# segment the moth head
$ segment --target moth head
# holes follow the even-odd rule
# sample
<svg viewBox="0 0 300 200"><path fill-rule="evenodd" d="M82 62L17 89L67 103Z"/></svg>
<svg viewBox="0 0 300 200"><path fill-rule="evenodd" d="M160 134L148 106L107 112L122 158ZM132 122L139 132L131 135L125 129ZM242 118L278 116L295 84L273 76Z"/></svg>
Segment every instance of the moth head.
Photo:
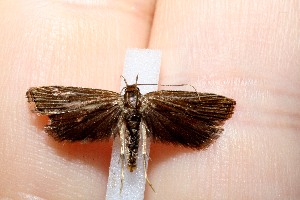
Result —
<svg viewBox="0 0 300 200"><path fill-rule="evenodd" d="M139 88L138 89L137 84L132 84L134 85L127 85L127 87L125 87L124 99L125 105L126 106L133 108L135 108L139 107L141 103L139 99L140 99L141 95Z"/></svg>
<svg viewBox="0 0 300 200"><path fill-rule="evenodd" d="M134 92L135 93L139 93L140 91L138 87L137 88L137 84L132 84L134 85L127 85L125 88L125 93L128 92L129 93Z"/></svg>

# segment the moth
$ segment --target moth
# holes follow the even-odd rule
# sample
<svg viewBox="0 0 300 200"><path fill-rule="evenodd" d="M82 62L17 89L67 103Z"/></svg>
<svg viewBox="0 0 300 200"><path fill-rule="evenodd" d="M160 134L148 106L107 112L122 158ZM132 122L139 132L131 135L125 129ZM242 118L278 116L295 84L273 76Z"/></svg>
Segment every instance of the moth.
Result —
<svg viewBox="0 0 300 200"><path fill-rule="evenodd" d="M121 142L122 182L124 178L124 173L123 169L126 164L128 169L131 173L136 169L139 143L142 139L142 152L144 160L144 168L146 169L146 156L147 137L150 137L153 142L172 144L198 150L207 147L218 138L223 130L222 126L226 120L232 116L236 102L232 99L216 94L185 91L178 91L164 90L151 92L144 95L141 94L137 82L130 86L125 79L126 86L123 94L107 90L76 87L53 86L33 87L28 90L26 94L29 103L32 104L32 111L40 115L47 115L51 122L45 127L45 131L57 141L82 142L88 142L108 140L109 138L119 136ZM151 187L152 186L147 177L145 169L145 177ZM143 130L140 132L141 126Z"/></svg>

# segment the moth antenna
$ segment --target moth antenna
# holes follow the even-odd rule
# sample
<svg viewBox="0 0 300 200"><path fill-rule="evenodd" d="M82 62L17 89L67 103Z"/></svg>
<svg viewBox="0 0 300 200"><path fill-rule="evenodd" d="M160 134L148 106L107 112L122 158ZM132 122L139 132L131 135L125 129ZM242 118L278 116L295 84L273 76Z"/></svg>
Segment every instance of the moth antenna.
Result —
<svg viewBox="0 0 300 200"><path fill-rule="evenodd" d="M193 88L197 95L200 101L200 96L196 89L193 85L187 84L178 84L176 85L159 85L162 86L189 86Z"/></svg>
<svg viewBox="0 0 300 200"><path fill-rule="evenodd" d="M127 88L128 84L127 81L123 75L119 76L122 77L126 85Z"/></svg>
<svg viewBox="0 0 300 200"><path fill-rule="evenodd" d="M200 96L195 87L192 85L186 84L191 87L195 90L195 91L200 101Z"/></svg>
<svg viewBox="0 0 300 200"><path fill-rule="evenodd" d="M138 75L137 73L136 80L136 86L138 82Z"/></svg>

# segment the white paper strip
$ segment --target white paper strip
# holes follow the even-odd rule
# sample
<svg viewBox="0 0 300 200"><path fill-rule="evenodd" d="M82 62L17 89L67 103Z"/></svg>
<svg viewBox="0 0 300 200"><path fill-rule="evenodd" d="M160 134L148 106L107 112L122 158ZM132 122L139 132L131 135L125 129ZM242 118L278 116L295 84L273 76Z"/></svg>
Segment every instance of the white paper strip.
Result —
<svg viewBox="0 0 300 200"><path fill-rule="evenodd" d="M106 200L140 200L144 199L145 183L144 170L141 144L140 142L137 164L137 169L133 172L129 172L126 167L124 170L124 181L123 185L122 192L120 192L121 184L121 170L120 151L121 147L119 137L114 140L111 162L107 187ZM138 74L138 84L158 84L159 78L160 67L161 57L161 52L156 50L144 49L129 49L126 54L125 61L125 66L123 72L123 76L125 77L128 84L134 84L136 81L136 77ZM156 85L146 86L141 86L139 87L142 94L157 90L158 86ZM147 153L149 156L149 151L150 143L147 143ZM122 79L121 89L125 87L125 83Z"/></svg>

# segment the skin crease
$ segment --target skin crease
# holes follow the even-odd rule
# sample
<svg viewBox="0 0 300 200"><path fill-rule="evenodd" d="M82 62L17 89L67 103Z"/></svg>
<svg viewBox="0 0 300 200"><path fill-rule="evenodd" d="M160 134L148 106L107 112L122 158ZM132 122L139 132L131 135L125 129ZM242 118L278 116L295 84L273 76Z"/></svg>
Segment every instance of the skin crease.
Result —
<svg viewBox="0 0 300 200"><path fill-rule="evenodd" d="M0 199L104 199L105 195L112 142L89 144L58 144L44 133L42 127L47 123L47 119L30 113L25 97L26 90L31 86L52 85L77 86L107 89L118 92L125 52L128 47L161 49L163 54L160 83L165 84L187 83L196 87L198 91L211 92L234 98L237 102L236 113L224 126L225 131L215 144L204 151L193 151L178 147L158 144L151 144L151 160L148 172L149 178L157 191L153 193L147 185L144 199L300 199L300 138L299 134L300 126L300 44L299 1L195 1L148 1L142 4L139 0L123 1L77 1L1 0L0 5L0 85L1 89L0 112Z"/></svg>

